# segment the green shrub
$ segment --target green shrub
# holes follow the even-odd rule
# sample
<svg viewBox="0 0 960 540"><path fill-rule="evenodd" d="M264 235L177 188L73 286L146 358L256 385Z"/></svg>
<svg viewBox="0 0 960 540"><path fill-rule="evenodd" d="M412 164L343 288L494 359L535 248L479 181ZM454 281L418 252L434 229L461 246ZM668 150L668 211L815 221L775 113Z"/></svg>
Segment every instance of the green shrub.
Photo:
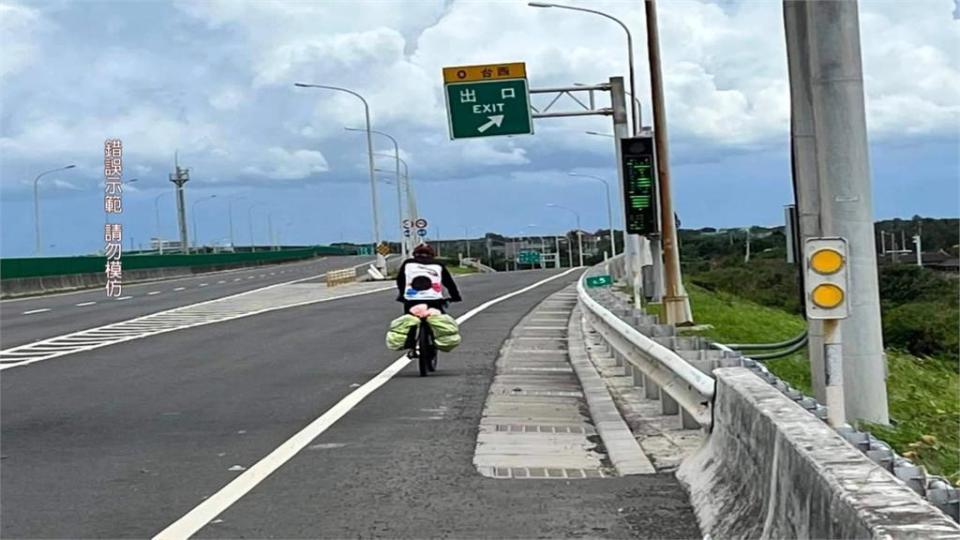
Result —
<svg viewBox="0 0 960 540"><path fill-rule="evenodd" d="M942 302L919 302L900 305L886 310L883 314L883 334L887 346L905 350L916 356L931 356L942 357L954 365L960 357L960 315L957 310Z"/></svg>

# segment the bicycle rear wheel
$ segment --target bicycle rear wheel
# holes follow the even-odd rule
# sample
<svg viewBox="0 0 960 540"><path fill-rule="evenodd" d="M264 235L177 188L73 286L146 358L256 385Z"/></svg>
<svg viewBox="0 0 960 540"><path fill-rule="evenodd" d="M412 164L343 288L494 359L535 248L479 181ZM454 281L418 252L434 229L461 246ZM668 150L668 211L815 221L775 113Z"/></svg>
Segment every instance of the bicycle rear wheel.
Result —
<svg viewBox="0 0 960 540"><path fill-rule="evenodd" d="M428 372L435 371L436 367L436 362L437 352L433 340L432 332L427 322L422 322L418 338L419 360L419 371L421 376L427 376Z"/></svg>

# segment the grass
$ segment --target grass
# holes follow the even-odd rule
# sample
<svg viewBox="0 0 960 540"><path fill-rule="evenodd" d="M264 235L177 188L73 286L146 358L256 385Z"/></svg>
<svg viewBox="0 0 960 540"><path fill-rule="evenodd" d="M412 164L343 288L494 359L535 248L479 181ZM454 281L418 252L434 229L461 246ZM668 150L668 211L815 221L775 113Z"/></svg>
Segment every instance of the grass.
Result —
<svg viewBox="0 0 960 540"><path fill-rule="evenodd" d="M929 472L947 477L956 485L960 485L960 376L942 360L916 357L896 350L888 350L888 397L891 417L896 421L894 426L867 424L860 426L888 443L901 454L925 466ZM723 343L754 343L783 341L799 334L806 325L801 317L779 310L762 306L731 294L710 291L691 285L688 290L697 324L713 326L695 332ZM812 395L810 370L805 350L785 358L766 362L772 372L807 394Z"/></svg>
<svg viewBox="0 0 960 540"><path fill-rule="evenodd" d="M457 275L466 274L472 274L478 272L476 268L470 267L452 266L448 266L447 268L451 274Z"/></svg>

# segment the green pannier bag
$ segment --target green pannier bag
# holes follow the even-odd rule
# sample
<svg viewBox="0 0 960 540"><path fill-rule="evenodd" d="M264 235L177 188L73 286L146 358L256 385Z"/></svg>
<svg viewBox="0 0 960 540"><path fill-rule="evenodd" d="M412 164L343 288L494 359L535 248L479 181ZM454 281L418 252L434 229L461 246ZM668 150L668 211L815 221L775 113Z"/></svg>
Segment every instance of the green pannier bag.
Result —
<svg viewBox="0 0 960 540"><path fill-rule="evenodd" d="M427 321L433 331L435 344L438 350L445 352L449 352L456 348L461 342L461 338L458 325L455 319L451 316L447 314L428 316Z"/></svg>
<svg viewBox="0 0 960 540"><path fill-rule="evenodd" d="M419 325L420 319L412 315L407 314L391 321L386 337L386 345L388 349L396 351L403 350L407 340L410 330Z"/></svg>

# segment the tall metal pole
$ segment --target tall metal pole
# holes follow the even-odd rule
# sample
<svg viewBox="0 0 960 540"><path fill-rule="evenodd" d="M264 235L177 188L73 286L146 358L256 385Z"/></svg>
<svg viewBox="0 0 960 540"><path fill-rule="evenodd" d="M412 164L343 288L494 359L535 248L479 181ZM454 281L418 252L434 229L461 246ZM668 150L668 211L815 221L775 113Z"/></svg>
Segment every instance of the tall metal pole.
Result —
<svg viewBox="0 0 960 540"><path fill-rule="evenodd" d="M39 256L42 252L42 248L39 205L39 195L38 184L41 177L51 173L74 168L74 163L66 166L45 171L36 176L33 184L34 206L35 236L35 253Z"/></svg>
<svg viewBox="0 0 960 540"><path fill-rule="evenodd" d="M363 103L365 115L365 126L368 150L368 164L371 195L374 245L378 247L381 242L378 208L378 199L377 188L374 170L374 163L370 114L369 106L365 98L356 92L345 88L326 85L295 83L295 86L309 88L319 88L343 92L350 94L358 98ZM386 270L386 262L384 256L377 254L377 265L379 269Z"/></svg>
<svg viewBox="0 0 960 540"><path fill-rule="evenodd" d="M622 77L610 77L611 102L613 110L613 124L616 164L619 186L619 193L622 201L625 193L625 180L622 164L623 160L622 155L621 140L629 136L625 111L625 95ZM624 205L622 217L623 227L626 281L633 287L635 305L639 306L642 287L643 250L640 236L636 234L628 234L626 217ZM661 281L661 261L658 248L650 261L653 267L655 284L653 298L659 300L659 285ZM658 242L652 241L649 243L659 246Z"/></svg>
<svg viewBox="0 0 960 540"><path fill-rule="evenodd" d="M660 57L658 29L655 0L645 0L645 4L654 124L654 134L656 146L656 156L659 172L659 194L661 213L661 233L664 263L664 276L665 294L663 300L667 324L688 325L694 323L688 297L683 289L675 218L671 190L667 128Z"/></svg>
<svg viewBox="0 0 960 540"><path fill-rule="evenodd" d="M397 140L392 136L384 132L376 130L371 130L372 132L389 138L393 143L395 151L394 155L395 163L395 177L397 181L398 209L398 226L400 229L400 236L401 254L404 259L407 257L407 249L406 240L404 236L402 201L402 193L400 169L401 159L399 155L399 146ZM357 129L346 127L346 131L365 131ZM404 166L406 169L406 162Z"/></svg>
<svg viewBox="0 0 960 540"><path fill-rule="evenodd" d="M561 267L560 254L560 245L559 236L555 236L555 240L556 256L554 260L555 262L555 268L558 269Z"/></svg>
<svg viewBox="0 0 960 540"><path fill-rule="evenodd" d="M886 383L886 361L883 344L874 231L874 220L867 139L857 3L851 0L832 2L806 2L810 33L812 96L817 162L820 184L821 219L824 235L844 237L849 245L849 318L842 320L844 397L848 423L862 420L882 424L889 423Z"/></svg>
<svg viewBox="0 0 960 540"><path fill-rule="evenodd" d="M589 13L601 16L615 22L625 31L627 39L628 59L628 66L630 85L630 94L635 97L636 93L632 38L629 28L620 20L606 13L600 11L579 7L541 2L528 2L528 6L542 8L556 8ZM631 99L632 112L631 117L633 125L633 134L638 134L640 129L639 114L639 110L636 99Z"/></svg>
<svg viewBox="0 0 960 540"><path fill-rule="evenodd" d="M783 7L791 103L791 147L793 187L796 202L801 246L810 238L821 237L819 183L814 133L809 56L809 32L805 2L792 0L784 0ZM827 403L824 349L824 322L816 319L807 319L808 353L814 397L823 403ZM800 291L804 290L803 282L806 270L805 256L798 263L800 279Z"/></svg>
<svg viewBox="0 0 960 540"><path fill-rule="evenodd" d="M606 192L606 199L611 245L611 256L615 257L617 253L615 237L613 212L612 208L610 188L609 183L604 179L596 176L571 172L568 175L579 177L589 178L600 181L604 184Z"/></svg>

